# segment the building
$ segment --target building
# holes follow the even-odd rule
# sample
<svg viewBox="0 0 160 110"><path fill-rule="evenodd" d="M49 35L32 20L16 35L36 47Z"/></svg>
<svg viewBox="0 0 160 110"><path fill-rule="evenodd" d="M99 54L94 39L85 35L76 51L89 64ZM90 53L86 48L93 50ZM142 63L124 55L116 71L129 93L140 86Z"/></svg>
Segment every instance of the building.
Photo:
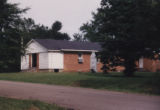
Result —
<svg viewBox="0 0 160 110"><path fill-rule="evenodd" d="M100 51L101 47L98 43L83 42L73 41L60 40L44 39L33 39L27 44L26 48L26 52L25 56L22 56L21 61L21 70L24 71L42 71L65 72L88 72L92 70L99 72L101 71L102 64L99 62L97 62L97 59L95 54Z"/></svg>
<svg viewBox="0 0 160 110"><path fill-rule="evenodd" d="M31 71L29 72L37 71L41 71L60 72L89 72L91 71L102 72L101 68L103 66L101 62L100 63L95 54L101 50L101 46L97 43L86 42L70 41L63 40L43 39L33 39L27 44L26 49L26 53L25 55L21 57L21 70L24 71ZM152 60L144 58L141 58L140 60L136 62L136 63L138 70L143 71L148 71L153 72L160 71L160 60ZM118 66L116 68L119 72L124 70L124 67Z"/></svg>
<svg viewBox="0 0 160 110"><path fill-rule="evenodd" d="M160 70L160 60L159 59L155 60L145 58L141 58L139 61L138 68L139 66L139 69L145 72L159 72Z"/></svg>

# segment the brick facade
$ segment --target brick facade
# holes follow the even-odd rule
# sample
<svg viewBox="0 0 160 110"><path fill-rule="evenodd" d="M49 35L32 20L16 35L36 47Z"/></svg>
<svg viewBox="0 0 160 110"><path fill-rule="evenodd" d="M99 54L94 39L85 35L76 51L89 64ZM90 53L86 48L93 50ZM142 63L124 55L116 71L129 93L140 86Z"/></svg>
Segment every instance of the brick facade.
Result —
<svg viewBox="0 0 160 110"><path fill-rule="evenodd" d="M89 72L90 70L90 59L91 53L82 53L83 61L83 63L79 63L78 60L78 53L76 52L65 52L64 55L64 72Z"/></svg>
<svg viewBox="0 0 160 110"><path fill-rule="evenodd" d="M144 62L144 71L146 71L153 72L160 71L160 60L155 60L147 59L145 58L143 62Z"/></svg>
<svg viewBox="0 0 160 110"><path fill-rule="evenodd" d="M97 65L97 71L100 72L104 72L102 70L103 64L100 62L98 62Z"/></svg>
<svg viewBox="0 0 160 110"><path fill-rule="evenodd" d="M90 59L91 53L83 53L83 60L84 62L82 64L78 63L78 53L76 52L65 52L64 55L64 72L90 72ZM102 68L103 64L100 62L98 62L97 65L97 72L103 72L101 68ZM117 66L116 68L118 72L120 72L124 70L124 67L120 66Z"/></svg>
<svg viewBox="0 0 160 110"><path fill-rule="evenodd" d="M90 59L91 53L82 53L83 61L83 63L79 63L78 60L78 52L64 52L64 69L59 71L62 72L88 72L92 71L90 69ZM160 60L153 60L144 58L143 61L143 71L153 72L160 71ZM37 67L33 69L32 66L32 54L30 54L29 57L29 69L30 67L29 71L34 72L32 71L47 71L52 72L55 70L53 69L44 69L46 70L41 69L39 70L39 54L37 54ZM103 64L100 62L98 62L97 65L97 72L103 72L101 68L102 68ZM121 66L117 66L115 71L122 72L125 68ZM139 63L138 61L136 62L137 68L139 68Z"/></svg>

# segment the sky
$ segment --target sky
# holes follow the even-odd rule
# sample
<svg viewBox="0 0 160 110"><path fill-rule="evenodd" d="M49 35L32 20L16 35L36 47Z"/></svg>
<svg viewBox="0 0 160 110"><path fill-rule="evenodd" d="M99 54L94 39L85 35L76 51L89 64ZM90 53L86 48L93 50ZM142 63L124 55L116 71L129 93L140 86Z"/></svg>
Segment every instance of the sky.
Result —
<svg viewBox="0 0 160 110"><path fill-rule="evenodd" d="M88 22L86 21L90 21L92 18L91 12L96 12L96 10L100 5L100 1L102 0L9 0L9 2L14 3L20 3L19 7L22 8L30 7L30 11L29 9L25 15L24 13L24 17L29 17L34 19L37 24L43 24L46 26L51 27L51 26L56 20L61 21L63 25L62 32L66 32L67 33L71 36L75 33L79 32L79 29L82 24Z"/></svg>

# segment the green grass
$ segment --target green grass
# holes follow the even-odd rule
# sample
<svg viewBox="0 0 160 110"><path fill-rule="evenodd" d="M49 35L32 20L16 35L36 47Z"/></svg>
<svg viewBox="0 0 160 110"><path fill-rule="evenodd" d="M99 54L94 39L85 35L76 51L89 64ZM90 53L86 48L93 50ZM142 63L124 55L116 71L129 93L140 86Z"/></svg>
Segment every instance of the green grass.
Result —
<svg viewBox="0 0 160 110"><path fill-rule="evenodd" d="M0 110L66 110L66 109L59 107L55 105L52 105L45 103L37 101L21 100L14 99L4 98L0 97Z"/></svg>
<svg viewBox="0 0 160 110"><path fill-rule="evenodd" d="M81 87L99 89L105 89L110 90L127 92L142 93L156 95L160 95L160 73L145 73L141 72L143 73L136 73L134 77L124 77L122 73L111 73L108 75L101 74L83 73L8 73L0 74L0 80L20 81L24 82L41 83L47 84L62 85L68 86Z"/></svg>

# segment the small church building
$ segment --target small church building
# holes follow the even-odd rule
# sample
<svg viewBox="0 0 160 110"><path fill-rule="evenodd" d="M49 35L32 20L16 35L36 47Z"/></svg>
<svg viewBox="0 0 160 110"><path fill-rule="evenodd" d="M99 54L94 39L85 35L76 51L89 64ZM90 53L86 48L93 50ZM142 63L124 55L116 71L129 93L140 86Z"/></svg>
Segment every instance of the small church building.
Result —
<svg viewBox="0 0 160 110"><path fill-rule="evenodd" d="M44 39L33 39L27 44L26 48L26 52L25 55L21 57L21 69L22 71L35 72L47 71L48 72L90 72L91 70L97 72L102 72L101 67L102 69L103 64L100 61L96 56L96 53L100 52L101 48L100 44L96 43L87 42L71 41L62 40ZM138 71L139 70L144 71L148 71L153 72L160 71L160 60L152 60L144 58L140 58L136 63ZM124 67L118 66L116 68L119 72L124 70Z"/></svg>

